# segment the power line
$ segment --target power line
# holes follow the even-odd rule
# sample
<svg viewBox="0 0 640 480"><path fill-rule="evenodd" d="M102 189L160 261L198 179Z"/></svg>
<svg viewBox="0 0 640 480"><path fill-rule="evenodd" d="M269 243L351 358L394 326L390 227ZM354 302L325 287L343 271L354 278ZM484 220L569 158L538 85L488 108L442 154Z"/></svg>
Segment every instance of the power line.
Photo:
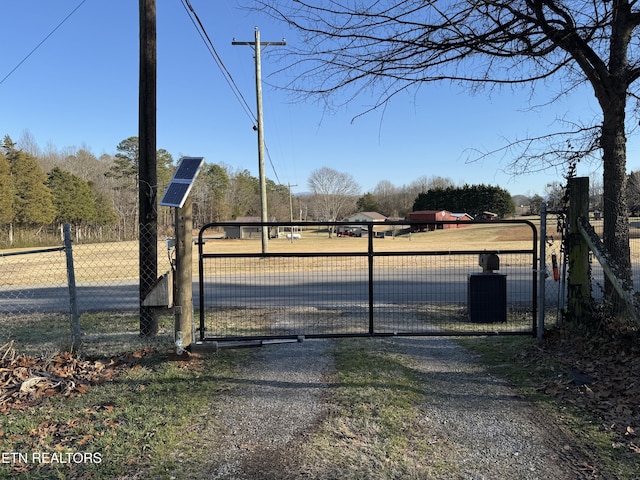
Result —
<svg viewBox="0 0 640 480"><path fill-rule="evenodd" d="M266 155L272 168L274 172L274 174L278 183L278 184L282 184L279 178L276 170L271 157L268 147L265 141L265 149Z"/></svg>
<svg viewBox="0 0 640 480"><path fill-rule="evenodd" d="M257 119L232 76L219 55L205 28L190 2L190 0L181 0L182 3L193 24L222 74L225 80L228 84L241 105L243 109L254 125Z"/></svg>
<svg viewBox="0 0 640 480"><path fill-rule="evenodd" d="M50 38L73 14L88 0L82 0L79 5L74 8L52 31L25 56L5 77L0 80L0 85L12 75L28 58Z"/></svg>
<svg viewBox="0 0 640 480"><path fill-rule="evenodd" d="M189 0L181 0L183 6L193 24L204 43L233 93L243 109L254 125L254 129L256 129L257 118L254 114L234 79L219 55L204 26ZM281 183L269 151L265 144L266 154L275 176L278 183Z"/></svg>

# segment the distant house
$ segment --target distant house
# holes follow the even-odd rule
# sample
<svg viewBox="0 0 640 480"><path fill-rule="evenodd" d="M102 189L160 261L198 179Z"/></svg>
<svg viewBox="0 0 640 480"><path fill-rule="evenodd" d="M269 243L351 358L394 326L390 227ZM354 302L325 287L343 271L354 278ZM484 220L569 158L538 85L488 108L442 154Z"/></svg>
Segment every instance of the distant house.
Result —
<svg viewBox="0 0 640 480"><path fill-rule="evenodd" d="M250 223L261 223L261 217L239 217L232 221L238 225L228 225L224 227L225 237L229 239L241 239L260 238L262 230L261 226L250 226L245 224Z"/></svg>
<svg viewBox="0 0 640 480"><path fill-rule="evenodd" d="M471 221L475 219L470 215L466 213L452 213L451 215L455 217L457 221Z"/></svg>
<svg viewBox="0 0 640 480"><path fill-rule="evenodd" d="M479 217L480 220L494 220L498 218L498 214L492 212L486 211L484 211Z"/></svg>
<svg viewBox="0 0 640 480"><path fill-rule="evenodd" d="M463 227L464 225L441 223L446 221L467 222L473 220L473 217L465 213L453 213L446 210L425 210L421 211L414 211L409 214L409 221L419 223L412 225L412 231L433 231L437 229L445 229Z"/></svg>
<svg viewBox="0 0 640 480"><path fill-rule="evenodd" d="M377 223L384 224L387 219L384 215L376 212L359 212L346 218L345 221L354 223L354 225L343 226L339 227L337 232L339 236L362 236L363 234L367 234L367 228L357 224L360 223ZM374 231L384 230L387 227L382 227L374 226Z"/></svg>
<svg viewBox="0 0 640 480"><path fill-rule="evenodd" d="M388 219L383 215L376 212L359 212L347 218L346 221L353 222L384 222Z"/></svg>

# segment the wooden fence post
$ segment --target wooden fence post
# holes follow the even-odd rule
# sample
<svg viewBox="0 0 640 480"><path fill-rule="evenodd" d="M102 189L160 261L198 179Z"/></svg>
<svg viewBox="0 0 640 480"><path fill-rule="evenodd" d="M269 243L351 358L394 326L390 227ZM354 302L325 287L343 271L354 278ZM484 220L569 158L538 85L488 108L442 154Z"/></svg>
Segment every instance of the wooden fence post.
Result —
<svg viewBox="0 0 640 480"><path fill-rule="evenodd" d="M177 343L178 355L191 344L192 334L193 301L192 288L193 279L192 274L192 201L188 194L182 208L176 208L176 268L175 277L176 287L174 311L175 315L175 336Z"/></svg>
<svg viewBox="0 0 640 480"><path fill-rule="evenodd" d="M568 287L567 312L569 319L580 322L590 310L592 305L589 256L589 247L579 231L578 218L583 217L588 218L589 206L589 177L584 177L569 178L568 186L569 192L568 221L569 225L567 246L568 250L568 265L569 269L567 283Z"/></svg>

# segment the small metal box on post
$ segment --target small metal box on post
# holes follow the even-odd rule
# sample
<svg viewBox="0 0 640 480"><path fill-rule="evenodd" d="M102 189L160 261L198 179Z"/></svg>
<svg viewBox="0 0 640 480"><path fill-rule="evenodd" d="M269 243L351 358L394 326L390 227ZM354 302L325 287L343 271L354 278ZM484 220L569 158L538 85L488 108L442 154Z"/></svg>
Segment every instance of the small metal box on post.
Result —
<svg viewBox="0 0 640 480"><path fill-rule="evenodd" d="M180 160L172 180L167 189L160 204L175 208L175 245L176 253L175 270L174 307L175 325L174 329L176 353L180 356L191 345L193 334L193 310L192 237L192 204L189 193L197 175L204 161L203 157L184 157Z"/></svg>
<svg viewBox="0 0 640 480"><path fill-rule="evenodd" d="M479 255L478 265L482 268L482 273L473 273L469 275L468 290L468 312L470 321L474 323L487 323L506 322L506 275L494 272L500 269L500 260L498 255L494 253L484 253Z"/></svg>

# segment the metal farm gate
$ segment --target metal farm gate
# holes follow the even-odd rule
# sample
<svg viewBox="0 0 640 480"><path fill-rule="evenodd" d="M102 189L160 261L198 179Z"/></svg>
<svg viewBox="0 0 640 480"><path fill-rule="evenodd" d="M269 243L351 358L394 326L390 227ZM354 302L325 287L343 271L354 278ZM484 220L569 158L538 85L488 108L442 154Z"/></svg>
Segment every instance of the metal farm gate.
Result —
<svg viewBox="0 0 640 480"><path fill-rule="evenodd" d="M199 323L196 327L195 342L293 339L332 337L479 335L495 334L532 335L536 334L537 258L537 229L531 222L523 220L495 221L450 221L429 225L406 222L331 222L210 223L201 229L198 236L199 266ZM243 238L227 239L224 231L253 232ZM269 232L268 249L261 240L263 228Z"/></svg>

